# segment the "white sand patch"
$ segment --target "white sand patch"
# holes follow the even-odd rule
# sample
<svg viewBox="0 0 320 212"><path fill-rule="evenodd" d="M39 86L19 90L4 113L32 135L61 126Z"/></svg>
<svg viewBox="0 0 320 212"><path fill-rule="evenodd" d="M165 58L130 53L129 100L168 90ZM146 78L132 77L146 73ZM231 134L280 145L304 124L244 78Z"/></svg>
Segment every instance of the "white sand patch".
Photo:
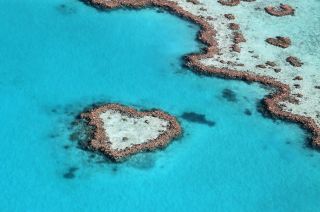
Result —
<svg viewBox="0 0 320 212"><path fill-rule="evenodd" d="M111 143L111 147L114 151L115 149L122 150L126 148L136 144L141 144L157 138L161 134L165 132L169 126L169 121L156 117L151 116L135 117L130 117L126 115L122 114L118 111L114 110L108 110L99 116L102 119L105 132Z"/></svg>

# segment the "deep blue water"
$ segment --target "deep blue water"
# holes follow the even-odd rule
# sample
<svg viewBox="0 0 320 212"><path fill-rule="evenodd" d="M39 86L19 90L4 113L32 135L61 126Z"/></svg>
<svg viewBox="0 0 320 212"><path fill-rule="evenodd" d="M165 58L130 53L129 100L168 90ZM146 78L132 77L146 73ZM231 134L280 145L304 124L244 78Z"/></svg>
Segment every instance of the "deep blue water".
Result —
<svg viewBox="0 0 320 212"><path fill-rule="evenodd" d="M257 102L270 91L258 85L198 76L182 66L181 55L200 50L196 39L197 27L172 15L151 9L137 11L119 10L111 12L100 12L77 1L52 0L48 1L30 0L0 1L0 76L1 117L0 168L0 211L259 211L318 211L320 204L320 154L306 147L306 133L296 125L264 118L257 110ZM102 158L76 148L76 143L68 139L71 133L70 124L76 114L88 105L96 102L118 102L140 108L159 108L177 116L184 129L184 136L162 151L140 154L121 164L106 163ZM208 121L215 122L214 126L192 122L182 118L183 113L202 113Z"/></svg>

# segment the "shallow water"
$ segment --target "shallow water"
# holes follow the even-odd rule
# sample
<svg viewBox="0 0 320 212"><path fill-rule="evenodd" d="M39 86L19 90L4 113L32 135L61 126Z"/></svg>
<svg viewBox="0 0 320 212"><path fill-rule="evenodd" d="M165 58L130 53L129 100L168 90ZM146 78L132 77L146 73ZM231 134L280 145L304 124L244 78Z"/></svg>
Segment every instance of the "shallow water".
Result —
<svg viewBox="0 0 320 212"><path fill-rule="evenodd" d="M171 15L150 9L138 11L120 10L109 12L100 12L77 1L50 0L45 2L34 0L21 1L16 0L0 4L5 9L0 11L1 18L0 29L0 72L1 122L0 187L1 191L0 206L3 211L194 211L317 211L320 205L318 198L320 194L320 153L305 147L307 134L296 125L264 118L257 110L256 104L269 91L258 85L198 76L182 66L181 55L198 50L199 46L195 39L198 27ZM106 162L103 158L78 149L74 141L70 141L70 123L75 115L85 107L96 102L118 102L140 108L159 108L177 116L184 129L184 135L164 150L136 155L121 165ZM196 114L192 119L186 118L188 113Z"/></svg>

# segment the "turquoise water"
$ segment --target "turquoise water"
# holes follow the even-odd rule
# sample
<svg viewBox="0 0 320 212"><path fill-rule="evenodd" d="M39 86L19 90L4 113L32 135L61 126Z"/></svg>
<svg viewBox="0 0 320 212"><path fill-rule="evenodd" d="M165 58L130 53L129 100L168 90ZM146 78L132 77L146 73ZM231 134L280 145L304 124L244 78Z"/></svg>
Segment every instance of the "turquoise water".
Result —
<svg viewBox="0 0 320 212"><path fill-rule="evenodd" d="M34 0L0 2L1 7L0 38L0 75L1 118L0 191L0 211L259 211L318 211L320 190L320 154L306 147L306 133L296 125L264 118L257 110L257 102L269 91L259 85L198 76L182 67L181 55L199 50L199 45L195 39L197 27L172 15L149 9L139 11L121 10L110 12L100 12L76 1L51 0L46 2ZM69 137L72 132L70 124L76 114L90 104L96 102L117 102L141 108L160 108L179 117L184 130L184 136L162 151L140 154L121 164L110 164L102 158L81 150ZM192 122L182 118L183 113L204 114L208 121L215 122L214 126Z"/></svg>

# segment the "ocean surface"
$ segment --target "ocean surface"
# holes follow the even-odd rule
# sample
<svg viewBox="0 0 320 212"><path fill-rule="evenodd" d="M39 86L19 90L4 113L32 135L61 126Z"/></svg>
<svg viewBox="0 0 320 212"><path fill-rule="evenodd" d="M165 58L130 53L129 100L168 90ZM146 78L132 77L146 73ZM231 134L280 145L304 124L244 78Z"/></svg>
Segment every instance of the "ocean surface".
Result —
<svg viewBox="0 0 320 212"><path fill-rule="evenodd" d="M0 2L0 96L1 100L0 141L0 211L9 211L184 211L320 211L320 153L307 147L307 133L297 125L264 117L257 109L260 101L271 90L256 84L199 76L183 67L182 55L198 51L201 46L196 40L197 26L157 9L131 10L117 10L110 12L102 12L73 0L14 0ZM73 138L74 133L71 124L77 114L89 105L101 102L119 103L144 109L158 108L178 117L184 131L183 136L173 142L164 150L139 154L120 164L112 164L100 156L79 149Z"/></svg>

